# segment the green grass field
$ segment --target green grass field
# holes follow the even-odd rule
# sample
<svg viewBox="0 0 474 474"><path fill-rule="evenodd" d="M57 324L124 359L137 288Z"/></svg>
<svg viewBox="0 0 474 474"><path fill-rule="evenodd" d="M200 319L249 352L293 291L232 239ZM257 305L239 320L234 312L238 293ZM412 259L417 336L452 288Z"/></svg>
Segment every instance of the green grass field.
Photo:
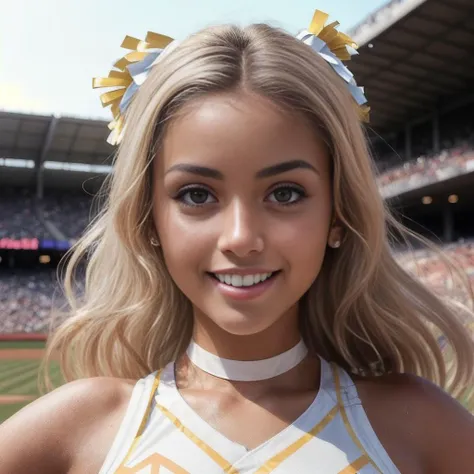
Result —
<svg viewBox="0 0 474 474"><path fill-rule="evenodd" d="M40 360L2 360L0 363L0 395L17 395L30 396L36 399L39 395L38 376ZM28 402L0 404L0 423L6 419L28 403ZM50 372L53 383L57 386L61 384L60 370L58 364L52 363L50 367Z"/></svg>
<svg viewBox="0 0 474 474"><path fill-rule="evenodd" d="M0 350L7 349L44 349L46 343L42 341L0 341Z"/></svg>
<svg viewBox="0 0 474 474"><path fill-rule="evenodd" d="M13 415L18 411L26 405L22 403L15 403L13 404L0 404L0 423L1 423Z"/></svg>
<svg viewBox="0 0 474 474"><path fill-rule="evenodd" d="M29 360L15 360L13 352L12 359L0 360L0 395L23 396L27 396L33 399L39 397L38 380L38 374L41 361L33 359ZM23 349L43 349L45 344L38 341L2 341L0 344L0 350ZM0 423L12 415L28 403L28 402L20 402L0 404ZM61 385L60 369L57 363L51 363L50 368L51 377L55 385Z"/></svg>
<svg viewBox="0 0 474 474"><path fill-rule="evenodd" d="M37 396L39 393L37 387L37 379L40 365L40 361L34 360L6 360L0 362L0 395L20 395ZM53 380L58 382L59 378L59 368L58 364L52 363L50 367L50 373Z"/></svg>

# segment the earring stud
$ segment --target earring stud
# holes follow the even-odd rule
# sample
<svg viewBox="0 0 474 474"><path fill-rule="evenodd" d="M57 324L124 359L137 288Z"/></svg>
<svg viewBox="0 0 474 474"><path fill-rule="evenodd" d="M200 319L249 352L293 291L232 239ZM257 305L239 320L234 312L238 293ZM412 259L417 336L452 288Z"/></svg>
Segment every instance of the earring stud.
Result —
<svg viewBox="0 0 474 474"><path fill-rule="evenodd" d="M341 245L341 241L339 240L335 241L331 246L331 247L336 249L340 247Z"/></svg>
<svg viewBox="0 0 474 474"><path fill-rule="evenodd" d="M150 241L151 245L155 247L159 247L160 246L160 242L155 238L151 238Z"/></svg>

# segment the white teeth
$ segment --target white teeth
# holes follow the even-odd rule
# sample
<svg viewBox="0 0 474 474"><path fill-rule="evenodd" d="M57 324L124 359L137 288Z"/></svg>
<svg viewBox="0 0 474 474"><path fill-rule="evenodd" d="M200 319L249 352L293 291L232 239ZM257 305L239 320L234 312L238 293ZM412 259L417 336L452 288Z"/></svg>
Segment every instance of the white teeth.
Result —
<svg viewBox="0 0 474 474"><path fill-rule="evenodd" d="M264 281L272 276L272 272L268 273L248 275L243 276L234 274L214 274L217 279L221 282L231 286L238 287L246 287L254 285Z"/></svg>
<svg viewBox="0 0 474 474"><path fill-rule="evenodd" d="M234 275L236 274L232 275L231 285L237 287L238 287L242 286L243 280L242 276L240 275Z"/></svg>
<svg viewBox="0 0 474 474"><path fill-rule="evenodd" d="M254 284L254 276L252 275L245 275L242 280L242 285L245 286L250 286Z"/></svg>

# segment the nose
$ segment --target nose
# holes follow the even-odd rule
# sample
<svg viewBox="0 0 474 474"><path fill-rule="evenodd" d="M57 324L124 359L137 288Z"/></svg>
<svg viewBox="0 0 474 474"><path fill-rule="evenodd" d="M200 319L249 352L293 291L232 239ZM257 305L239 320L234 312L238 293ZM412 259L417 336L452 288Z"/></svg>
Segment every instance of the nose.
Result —
<svg viewBox="0 0 474 474"><path fill-rule="evenodd" d="M248 206L241 202L235 201L228 206L224 212L223 221L223 227L218 242L218 247L221 252L226 253L231 253L239 257L245 257L255 253L259 253L263 251L264 247L264 241L261 230L261 221L255 208Z"/></svg>

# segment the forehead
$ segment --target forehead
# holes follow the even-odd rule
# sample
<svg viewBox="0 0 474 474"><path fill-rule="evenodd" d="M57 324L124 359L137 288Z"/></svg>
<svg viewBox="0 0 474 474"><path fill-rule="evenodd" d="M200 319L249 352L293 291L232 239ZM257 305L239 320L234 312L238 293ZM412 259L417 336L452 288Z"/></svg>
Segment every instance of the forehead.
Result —
<svg viewBox="0 0 474 474"><path fill-rule="evenodd" d="M196 100L182 110L169 126L164 138L162 150L158 161L163 171L178 163L189 163L200 164L231 172L240 172L247 169L254 171L258 168L284 161L304 159L309 161L322 172L329 167L326 147L312 125L301 116L281 109L269 100L256 95L239 92L212 95Z"/></svg>

